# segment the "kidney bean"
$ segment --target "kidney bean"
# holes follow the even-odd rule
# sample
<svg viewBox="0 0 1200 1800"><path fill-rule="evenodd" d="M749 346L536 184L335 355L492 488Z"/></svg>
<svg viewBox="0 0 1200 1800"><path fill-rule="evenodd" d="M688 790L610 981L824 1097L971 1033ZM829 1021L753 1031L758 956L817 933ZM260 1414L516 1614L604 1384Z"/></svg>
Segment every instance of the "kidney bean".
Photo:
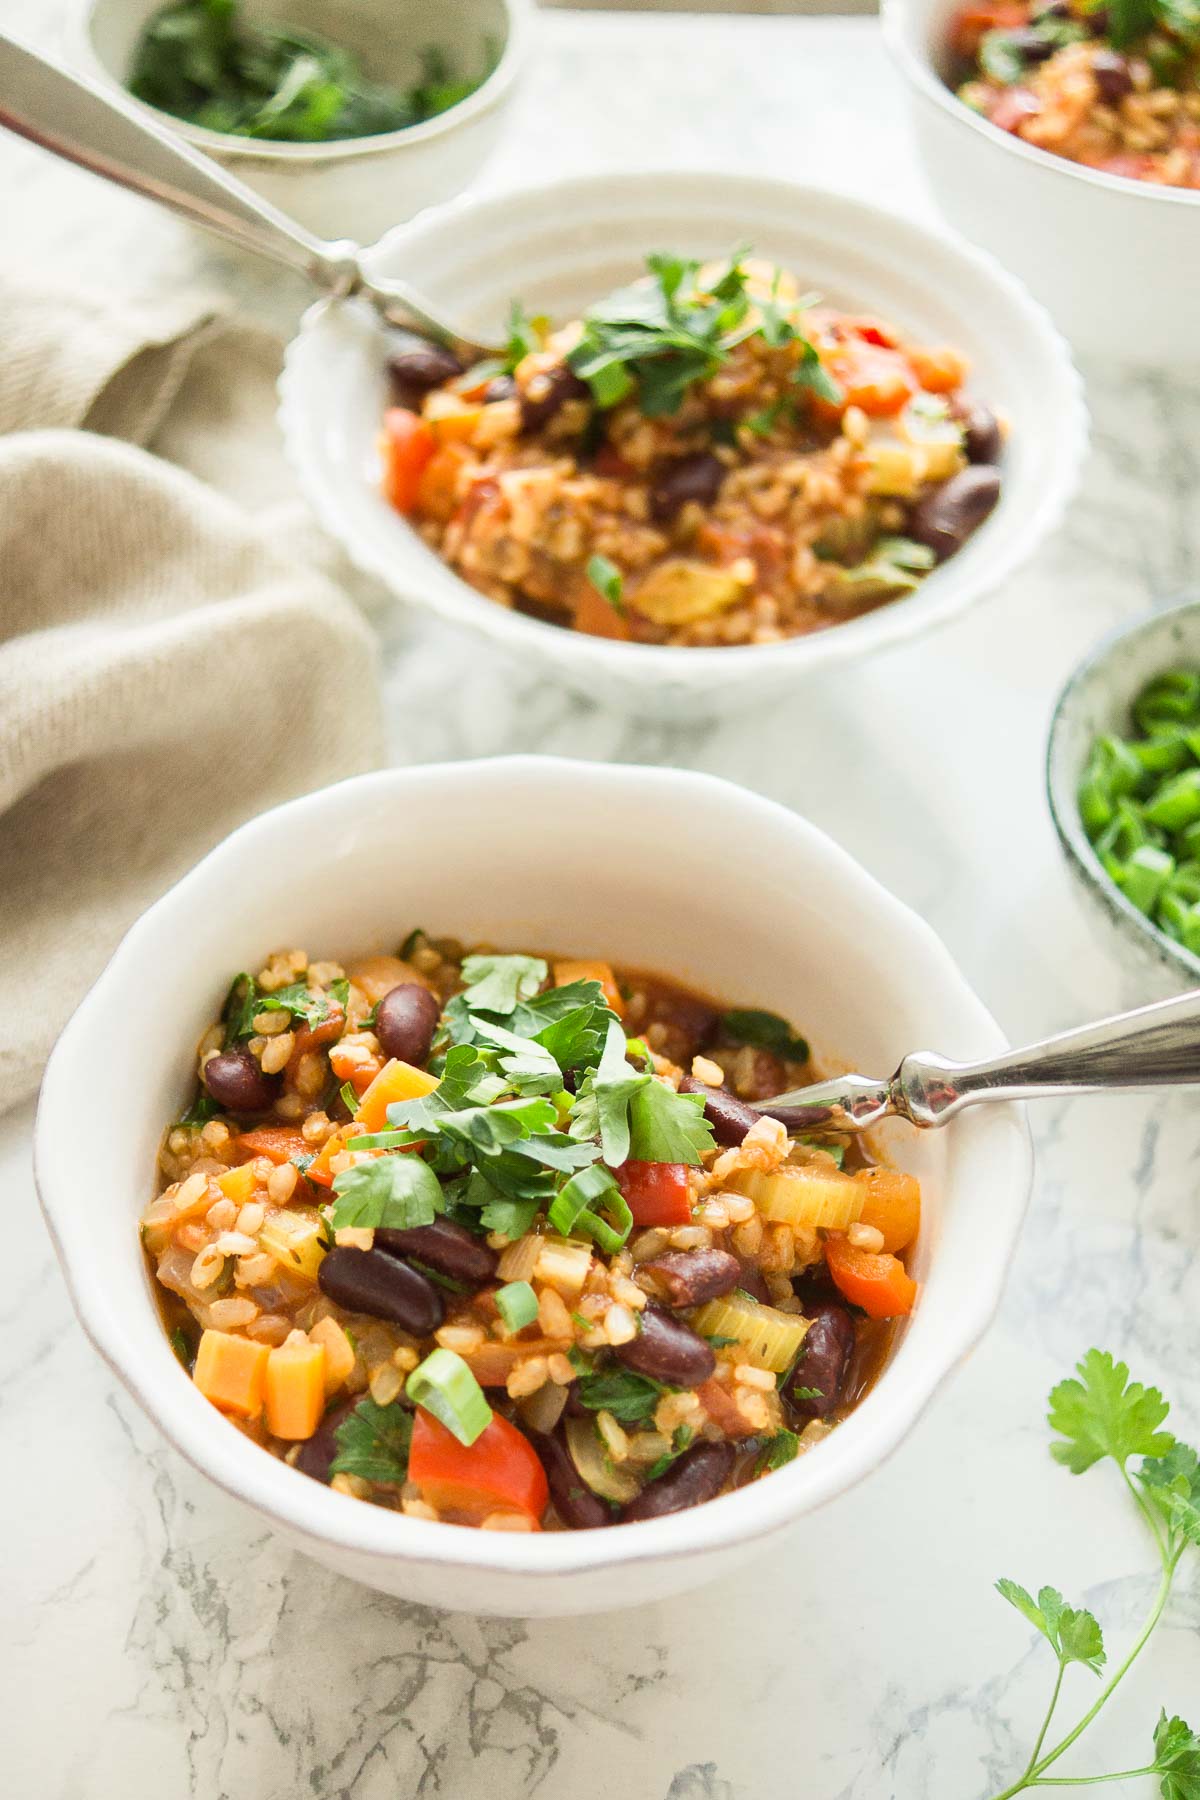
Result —
<svg viewBox="0 0 1200 1800"><path fill-rule="evenodd" d="M652 1275L665 1303L674 1308L689 1307L730 1292L740 1284L741 1267L736 1257L724 1250L708 1248L667 1253L640 1265L639 1273Z"/></svg>
<svg viewBox="0 0 1200 1800"><path fill-rule="evenodd" d="M1132 76L1126 58L1112 49L1102 48L1096 51L1092 59L1092 71L1100 99L1109 106L1115 106L1133 90Z"/></svg>
<svg viewBox="0 0 1200 1800"><path fill-rule="evenodd" d="M726 1091L709 1087L690 1076L684 1076L680 1084L680 1092L704 1094L705 1099L704 1114L713 1131L717 1141L724 1146L735 1146L740 1144L753 1124L759 1119L760 1115L756 1110Z"/></svg>
<svg viewBox="0 0 1200 1800"><path fill-rule="evenodd" d="M533 377L528 388L521 393L521 424L524 431L534 431L541 428L554 418L568 400L588 398L590 391L585 383L564 363Z"/></svg>
<svg viewBox="0 0 1200 1800"><path fill-rule="evenodd" d="M971 464L995 464L1002 453L1003 441L997 420L989 408L979 402L964 399L951 406L951 416L963 427L964 451Z"/></svg>
<svg viewBox="0 0 1200 1800"><path fill-rule="evenodd" d="M1083 21L1092 36L1096 38L1102 38L1108 35L1111 24L1111 18L1110 9L1106 6L1100 6L1086 13Z"/></svg>
<svg viewBox="0 0 1200 1800"><path fill-rule="evenodd" d="M649 493L649 506L652 517L659 523L665 523L672 519L688 501L693 501L703 506L711 505L716 498L726 473L725 467L717 457L709 452L703 451L674 460L656 476Z"/></svg>
<svg viewBox="0 0 1200 1800"><path fill-rule="evenodd" d="M359 1400L355 1397L344 1402L326 1412L312 1437L304 1441L293 1466L314 1479L327 1483L330 1479L330 1466L338 1451L336 1435L337 1428L353 1411Z"/></svg>
<svg viewBox="0 0 1200 1800"><path fill-rule="evenodd" d="M263 1112L272 1106L280 1081L265 1074L249 1049L241 1048L224 1051L208 1059L202 1070L203 1083L209 1094L221 1106L236 1115Z"/></svg>
<svg viewBox="0 0 1200 1800"><path fill-rule="evenodd" d="M660 1026L662 1030L654 1047L670 1060L686 1068L696 1053L702 1050L712 1041L719 1023L719 1014L705 1002L687 994L654 995L648 1008L647 1023Z"/></svg>
<svg viewBox="0 0 1200 1800"><path fill-rule="evenodd" d="M735 1451L729 1443L704 1442L687 1451L657 1480L648 1484L637 1497L623 1508L620 1515L622 1522L634 1522L668 1515L712 1499L720 1492L732 1471Z"/></svg>
<svg viewBox="0 0 1200 1800"><path fill-rule="evenodd" d="M985 464L972 464L936 487L916 502L909 514L909 535L933 550L938 561L944 560L958 550L992 511L1000 497L1001 477L998 468Z"/></svg>
<svg viewBox="0 0 1200 1800"><path fill-rule="evenodd" d="M391 1321L418 1338L432 1332L443 1322L444 1308L438 1289L421 1273L383 1250L337 1246L322 1259L317 1279L323 1293L348 1310Z"/></svg>
<svg viewBox="0 0 1200 1800"><path fill-rule="evenodd" d="M708 1343L687 1325L657 1305L648 1305L641 1314L641 1331L630 1341L615 1347L614 1354L625 1366L672 1386L692 1389L708 1378L715 1370L715 1357Z"/></svg>
<svg viewBox="0 0 1200 1800"><path fill-rule="evenodd" d="M447 1218L439 1217L427 1226L407 1229L380 1228L375 1231L374 1246L397 1255L410 1255L450 1279L474 1286L481 1286L494 1277L498 1260L497 1254L481 1239L461 1225Z"/></svg>
<svg viewBox="0 0 1200 1800"><path fill-rule="evenodd" d="M607 1504L586 1485L579 1474L567 1449L558 1436L530 1431L526 1433L545 1470L553 1504L563 1522L572 1529L587 1529L604 1527L613 1524L613 1516Z"/></svg>
<svg viewBox="0 0 1200 1800"><path fill-rule="evenodd" d="M463 365L457 356L445 346L415 338L401 340L402 345L388 358L387 369L394 404L417 411L425 394L462 373Z"/></svg>
<svg viewBox="0 0 1200 1800"><path fill-rule="evenodd" d="M854 1321L846 1308L834 1302L825 1302L809 1312L810 1324L798 1361L784 1388L785 1397L795 1413L805 1419L823 1419L837 1406L856 1339ZM820 1389L820 1398L796 1398L796 1391L807 1388Z"/></svg>
<svg viewBox="0 0 1200 1800"><path fill-rule="evenodd" d="M440 1015L439 1003L433 994L419 983L401 983L389 990L378 1003L374 1030L386 1055L417 1066L422 1066L428 1057Z"/></svg>

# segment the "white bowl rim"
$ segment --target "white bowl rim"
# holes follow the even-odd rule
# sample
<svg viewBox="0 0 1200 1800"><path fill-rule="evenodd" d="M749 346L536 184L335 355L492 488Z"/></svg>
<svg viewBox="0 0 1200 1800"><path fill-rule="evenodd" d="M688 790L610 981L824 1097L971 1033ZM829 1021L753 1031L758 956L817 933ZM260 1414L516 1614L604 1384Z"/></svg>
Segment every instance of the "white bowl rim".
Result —
<svg viewBox="0 0 1200 1800"><path fill-rule="evenodd" d="M47 1172L71 1109L71 1059L106 1017L138 962L143 940L178 904L198 876L234 863L265 822L315 825L326 810L337 812L348 790L393 789L415 783L496 782L504 792L548 769L592 782L613 797L655 785L668 797L691 793L757 815L764 828L789 830L888 920L899 953L954 990L995 1052L1008 1047L1005 1038L933 930L819 828L778 803L707 773L629 764L609 765L555 757L517 756L389 769L357 776L270 809L244 824L207 854L132 925L59 1037L43 1078L34 1133L34 1172L40 1203L78 1316L98 1351L164 1436L200 1472L268 1519L313 1542L367 1558L494 1571L537 1581L559 1575L682 1558L773 1534L858 1483L898 1449L945 1380L981 1338L996 1311L1028 1203L1033 1157L1023 1107L995 1106L973 1120L996 1125L996 1153L1010 1155L1011 1224L1006 1251L990 1268L977 1271L976 1301L897 1402L875 1420L875 1431L842 1455L833 1454L840 1434L772 1477L678 1514L603 1531L512 1534L453 1529L354 1501L314 1482L290 1479L294 1472L233 1430L217 1455L199 1445L188 1416L176 1413L165 1390L168 1344L161 1361L147 1370L128 1352L105 1288L71 1252L71 1207ZM130 1232L130 1253L140 1253Z"/></svg>
<svg viewBox="0 0 1200 1800"><path fill-rule="evenodd" d="M1064 385L1060 451L1042 493L1034 525L997 540L990 562L964 594L950 581L938 597L936 568L916 593L823 630L788 638L779 643L720 646L649 645L604 639L543 621L489 601L448 567L455 586L427 592L417 604L460 628L489 637L516 655L524 644L535 656L543 647L561 665L574 663L578 676L602 665L611 677L648 683L677 677L691 686L705 686L727 670L745 676L785 664L808 671L862 653L883 649L943 625L993 593L1058 529L1076 490L1088 444L1089 418L1083 381L1067 343L1044 306L989 253L940 228L878 206L833 186L724 169L685 170L667 165L653 170L604 172L511 186L497 193L468 191L393 227L370 248L369 258L382 260L407 237L432 225L468 228L472 215L507 205L518 207L553 193L569 217L574 197L619 189L669 196L672 190L754 190L791 206L834 202L857 213L869 242L872 227L907 234L916 252L931 241L1006 296L1031 338L1038 340ZM343 531L339 508L329 495L314 448L298 425L303 379L296 360L299 347L331 306L360 304L320 298L304 312L298 332L286 348L278 384L279 414L285 451L318 521L359 567L392 590L390 558L365 535Z"/></svg>
<svg viewBox="0 0 1200 1800"><path fill-rule="evenodd" d="M501 57L484 81L468 96L432 119L390 132L317 143L297 143L245 137L192 124L139 99L97 53L90 28L97 0L76 0L71 33L76 51L90 74L106 88L117 90L132 104L201 149L244 160L310 165L346 161L422 144L446 134L491 110L511 89L525 61L532 30L536 0L501 0L508 23Z"/></svg>
<svg viewBox="0 0 1200 1800"><path fill-rule="evenodd" d="M1191 190L1121 177L1088 167L1029 143L1010 132L1006 132L965 105L934 69L928 43L920 54L912 49L904 23L912 12L912 0L881 0L881 21L884 40L912 85L956 122L982 135L986 140L1048 174L1070 181L1081 182L1129 200L1188 206L1200 205L1200 190Z"/></svg>
<svg viewBox="0 0 1200 1800"><path fill-rule="evenodd" d="M1200 980L1200 958L1170 937L1128 899L1104 869L1088 837L1075 801L1060 806L1057 792L1061 742L1066 710L1077 692L1095 671L1116 659L1123 645L1185 612L1200 617L1200 599L1185 599L1123 624L1104 635L1075 666L1055 701L1046 747L1045 778L1050 814L1061 846L1075 870L1108 911L1118 929L1125 930L1173 972Z"/></svg>

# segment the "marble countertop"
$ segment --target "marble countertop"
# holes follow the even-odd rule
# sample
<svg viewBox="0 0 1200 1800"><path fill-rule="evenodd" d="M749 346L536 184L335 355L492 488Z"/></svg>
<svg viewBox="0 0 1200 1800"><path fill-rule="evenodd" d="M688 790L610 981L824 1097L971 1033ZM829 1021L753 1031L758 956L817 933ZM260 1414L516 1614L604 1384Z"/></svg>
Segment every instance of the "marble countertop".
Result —
<svg viewBox="0 0 1200 1800"><path fill-rule="evenodd" d="M1049 1461L1045 1393L1092 1343L1111 1348L1175 1400L1181 1433L1200 1434L1200 1285L1194 1101L1138 1097L1037 1109L1038 1179L1031 1215L996 1326L897 1456L858 1491L797 1527L772 1560L683 1600L592 1620L521 1623L441 1615L355 1588L286 1550L168 1449L99 1362L77 1327L32 1194L29 1108L0 1120L0 1171L11 1278L0 1306L3 1423L0 1758L8 1792L64 1800L297 1800L518 1800L533 1793L640 1800L981 1800L1011 1780L1029 1745L1050 1672L1023 1622L990 1591L996 1576L1057 1585L1099 1611L1115 1643L1148 1601L1152 1557L1127 1504L1100 1472L1077 1482ZM1066 529L1021 579L951 629L825 679L803 704L710 722L650 727L493 669L474 645L382 613L393 758L401 762L529 749L705 768L807 811L934 924L1014 1039L1033 1037L1139 997L1069 892L1043 801L1041 760L1052 696L1076 658L1106 629L1194 582L1200 553L1200 380L1089 368L1096 446ZM541 59L489 181L601 163L718 163L826 179L900 208L929 209L873 22L549 14ZM215 281L250 315L286 327L301 293L16 143L0 146L5 244L31 266L107 283ZM1140 1761L1159 1705L1197 1713L1200 1591L1194 1567L1149 1654L1068 1772ZM5 0L13 25L51 38L59 7L34 20ZM1108 1790L1149 1800L1147 1781Z"/></svg>

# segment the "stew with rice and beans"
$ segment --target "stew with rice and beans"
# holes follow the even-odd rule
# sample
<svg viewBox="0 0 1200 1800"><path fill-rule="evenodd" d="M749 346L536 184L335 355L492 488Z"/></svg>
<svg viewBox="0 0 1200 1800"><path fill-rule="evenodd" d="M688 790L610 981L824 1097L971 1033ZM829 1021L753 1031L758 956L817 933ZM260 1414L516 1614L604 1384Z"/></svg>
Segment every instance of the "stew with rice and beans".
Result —
<svg viewBox="0 0 1200 1800"><path fill-rule="evenodd" d="M797 1137L749 1104L813 1077L807 1044L774 1013L725 1008L676 984L597 961L478 951L416 931L399 952L338 965L289 950L234 980L221 1016L200 1040L196 1097L160 1147L161 1191L143 1215L142 1234L174 1347L196 1386L239 1430L310 1478L409 1516L498 1530L599 1527L669 1514L766 1475L815 1445L866 1390L917 1290L902 1261L919 1228L920 1190L914 1177L868 1161L856 1139Z"/></svg>

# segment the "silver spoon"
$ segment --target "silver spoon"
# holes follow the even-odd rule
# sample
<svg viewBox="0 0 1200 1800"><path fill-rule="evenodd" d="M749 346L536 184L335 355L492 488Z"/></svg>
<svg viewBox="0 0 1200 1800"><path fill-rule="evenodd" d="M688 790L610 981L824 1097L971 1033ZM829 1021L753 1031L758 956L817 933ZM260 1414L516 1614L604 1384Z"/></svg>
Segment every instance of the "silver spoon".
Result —
<svg viewBox="0 0 1200 1800"><path fill-rule="evenodd" d="M865 1130L894 1115L922 1128L942 1126L968 1106L988 1101L1017 1101L1072 1094L1200 1083L1200 989L1183 995L1108 1018L981 1062L960 1063L923 1051L908 1054L890 1079L879 1080L855 1072L758 1101L754 1109L783 1121L792 1130L855 1132Z"/></svg>
<svg viewBox="0 0 1200 1800"><path fill-rule="evenodd" d="M466 364L495 353L495 348L462 334L407 282L370 276L363 270L361 247L348 240L326 242L315 237L137 107L50 62L5 35L0 35L0 125L77 165L166 206L241 247L306 276L331 296L362 295L387 323L449 346Z"/></svg>

